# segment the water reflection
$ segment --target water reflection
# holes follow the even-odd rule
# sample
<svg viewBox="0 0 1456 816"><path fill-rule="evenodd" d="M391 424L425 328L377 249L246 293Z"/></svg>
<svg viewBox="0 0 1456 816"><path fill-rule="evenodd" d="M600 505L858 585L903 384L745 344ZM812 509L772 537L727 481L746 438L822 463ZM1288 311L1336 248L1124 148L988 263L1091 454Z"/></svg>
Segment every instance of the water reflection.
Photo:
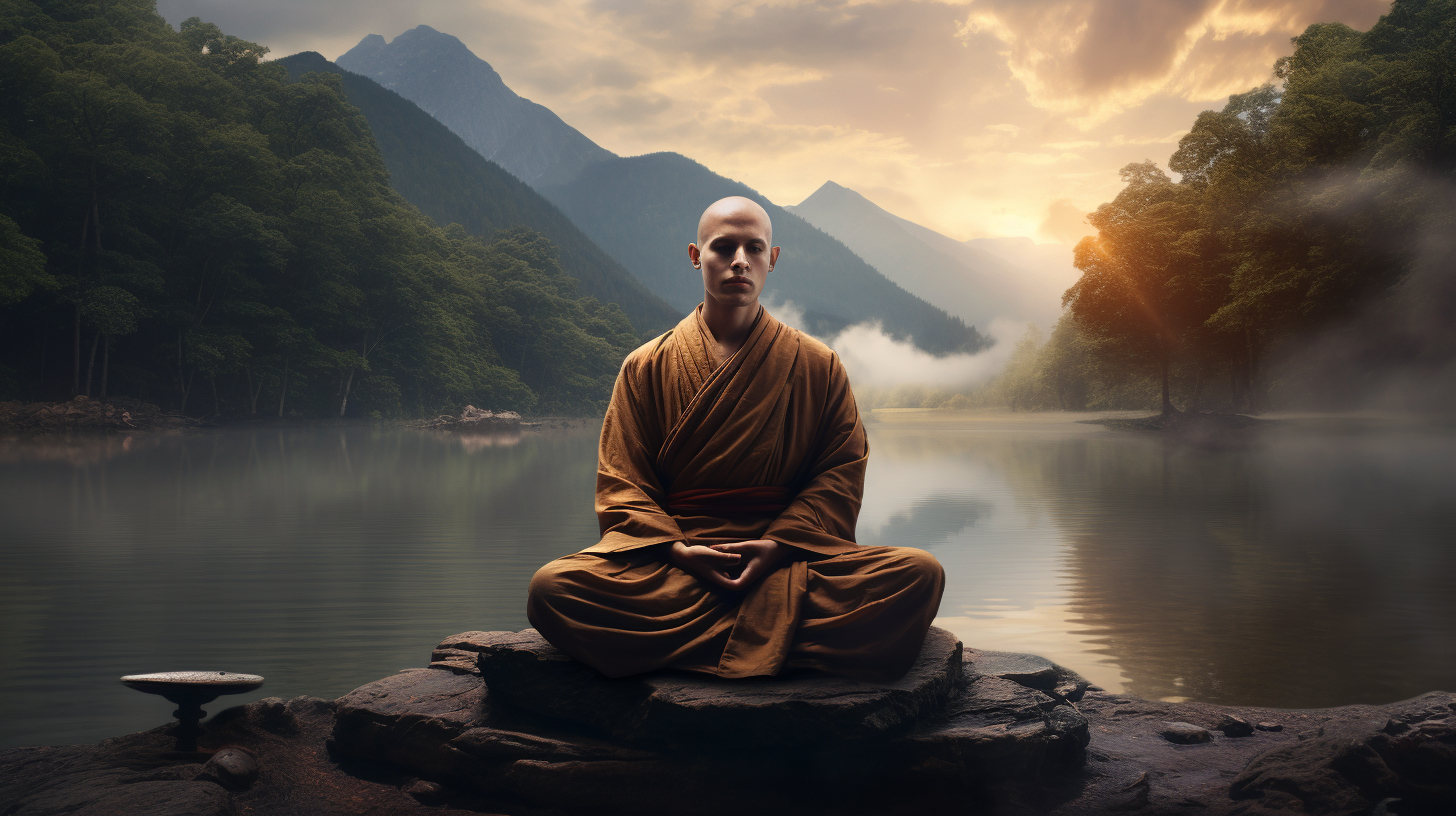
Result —
<svg viewBox="0 0 1456 816"><path fill-rule="evenodd" d="M118 685L121 674L186 668L225 669L266 675L260 695L336 695L397 669L424 663L433 642L462 629L521 629L526 581L539 564L596 540L591 504L597 428L465 437L364 427L11 440L0 446L0 745L90 741L163 723L168 707ZM871 461L859 531L861 542L927 547L947 566L948 585L939 620L972 646L1043 653L1107 686L1150 696L1295 706L1390 700L1456 685L1456 596L1450 532L1456 517L1456 432L1440 427L1293 423L1242 449L1198 450L1050 416L905 416L871 423Z"/></svg>
<svg viewBox="0 0 1456 816"><path fill-rule="evenodd" d="M948 566L948 586L940 621L975 646L1040 652L1076 668L1101 684L1149 697L1300 707L1397 700L1437 688L1456 689L1456 584L1451 530L1456 528L1456 436L1449 427L1289 421L1237 447L1212 449L1168 443L1155 436L1076 430L1049 416L1041 428L1024 425L1011 434L994 423L967 421L958 426L894 423L879 426L871 474L895 484L866 500L883 502L960 485L963 501L989 501L992 510L977 509L975 523L948 538L926 537L924 544ZM913 504L910 510L878 510L883 531L908 512L902 530L915 527Z"/></svg>
<svg viewBox="0 0 1456 816"><path fill-rule="evenodd" d="M154 725L166 718L156 701L126 690L115 681L123 673L213 667L262 674L269 680L259 695L336 695L397 669L423 664L434 641L467 628L522 628L525 584L539 563L595 540L591 503L596 428L517 436L516 444L463 446L455 437L366 428L232 431L150 438L128 453L111 438L41 444L42 453L9 454L0 466L0 745L93 740ZM84 451L59 458L48 450Z"/></svg>

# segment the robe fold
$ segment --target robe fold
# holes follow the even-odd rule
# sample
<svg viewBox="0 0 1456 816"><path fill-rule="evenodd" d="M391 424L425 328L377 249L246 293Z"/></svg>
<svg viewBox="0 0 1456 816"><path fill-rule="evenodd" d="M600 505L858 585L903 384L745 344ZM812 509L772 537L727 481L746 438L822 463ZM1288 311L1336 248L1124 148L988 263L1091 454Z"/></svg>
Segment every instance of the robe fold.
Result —
<svg viewBox="0 0 1456 816"><path fill-rule="evenodd" d="M861 547L853 540L868 453L865 433L843 368L833 350L762 311L740 350L720 361L699 307L672 330L631 353L624 363L605 416L599 452L596 505L602 536L597 544L544 566L532 580L527 616L549 642L612 677L669 666L731 677L773 675L790 666L878 679L898 677L913 663L939 602L944 577L938 563L924 551L895 547ZM790 547L791 556L746 592L728 592L668 564L667 547L673 542L709 544L770 539Z"/></svg>

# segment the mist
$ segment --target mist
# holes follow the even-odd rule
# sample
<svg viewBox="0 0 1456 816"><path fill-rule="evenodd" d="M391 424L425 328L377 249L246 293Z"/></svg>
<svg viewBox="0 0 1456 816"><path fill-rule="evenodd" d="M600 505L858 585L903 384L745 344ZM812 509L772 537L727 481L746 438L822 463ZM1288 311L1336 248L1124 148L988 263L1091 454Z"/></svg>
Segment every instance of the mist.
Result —
<svg viewBox="0 0 1456 816"><path fill-rule="evenodd" d="M852 325L829 337L819 337L839 355L849 374L851 382L855 387L890 388L905 385L952 388L963 388L983 384L1001 372L1015 347L1015 342L1026 330L1027 322L1006 318L996 318L984 333L994 341L992 345L977 353L935 356L918 348L907 340L899 340L887 334L876 321ZM766 302L765 307L780 321L797 328L806 325L802 311L790 301Z"/></svg>
<svg viewBox="0 0 1456 816"><path fill-rule="evenodd" d="M1456 186L1409 172L1387 177L1349 182L1346 174L1334 174L1317 190L1344 193L1326 197L1335 201L1324 215L1333 228L1358 229L1372 214L1398 206L1420 212L1418 227L1406 231L1382 232L1365 229L1374 248L1413 258L1405 274L1351 315L1306 337L1287 340L1272 349L1270 404L1282 408L1329 410L1432 411L1449 412L1456 397L1456 202Z"/></svg>

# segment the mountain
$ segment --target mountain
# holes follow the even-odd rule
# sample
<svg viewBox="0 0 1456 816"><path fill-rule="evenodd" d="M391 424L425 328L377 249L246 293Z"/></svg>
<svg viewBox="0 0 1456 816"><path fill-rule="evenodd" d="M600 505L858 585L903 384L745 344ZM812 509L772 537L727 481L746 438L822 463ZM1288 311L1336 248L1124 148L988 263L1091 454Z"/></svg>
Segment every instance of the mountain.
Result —
<svg viewBox="0 0 1456 816"><path fill-rule="evenodd" d="M942 307L967 322L984 327L997 317L1036 322L1048 328L1061 312L1060 295L1071 279L1057 289L1046 281L1046 253L1038 254L1030 239L986 239L963 243L889 213L853 190L829 181L798 205L785 208L837 238L890 279L912 293ZM1070 251L1065 256L1070 269Z"/></svg>
<svg viewBox="0 0 1456 816"><path fill-rule="evenodd" d="M835 239L741 183L719 176L697 162L675 153L659 153L592 163L568 184L546 188L542 191L605 250L637 273L648 287L684 312L702 299L701 279L688 263L686 248L695 235L698 218L707 205L724 196L741 195L759 202L769 213L774 226L774 243L783 246L783 255L769 279L766 300L790 300L805 314L807 330L825 337L854 322L879 321L888 334L901 338L913 337L917 346L935 353L978 350L990 342L974 328L899 287Z"/></svg>
<svg viewBox="0 0 1456 816"><path fill-rule="evenodd" d="M471 233L485 238L505 228L524 226L546 235L558 248L562 269L578 281L580 292L620 305L639 332L660 332L678 322L681 313L650 292L633 274L595 244L562 212L533 189L467 145L460 137L409 100L361 75L340 68L314 52L305 52L277 60L294 79L313 71L339 74L349 102L364 114L390 174L391 184L404 198L441 225L458 223Z"/></svg>
<svg viewBox="0 0 1456 816"><path fill-rule="evenodd" d="M770 296L791 300L805 314L807 329L823 336L857 322L879 321L890 335L913 339L923 349L939 353L979 349L990 342L970 326L900 288L832 238L738 182L719 176L682 155L663 153L621 159L598 146L543 107L520 98L505 85L497 73L456 38L422 25L386 42L378 34L367 37L337 61L340 67L363 74L419 105L482 154L510 169L551 201L594 242L681 314L702 300L701 282L686 260L686 244L693 240L699 215L715 199L734 194L752 197L768 208L785 255L770 280Z"/></svg>
<svg viewBox="0 0 1456 816"><path fill-rule="evenodd" d="M487 63L477 57L458 39L421 24L388 42L381 35L371 34L335 61L339 67L365 76L408 99L459 135L469 146L535 188L567 182L589 164L615 156L561 120L552 110L516 95Z"/></svg>

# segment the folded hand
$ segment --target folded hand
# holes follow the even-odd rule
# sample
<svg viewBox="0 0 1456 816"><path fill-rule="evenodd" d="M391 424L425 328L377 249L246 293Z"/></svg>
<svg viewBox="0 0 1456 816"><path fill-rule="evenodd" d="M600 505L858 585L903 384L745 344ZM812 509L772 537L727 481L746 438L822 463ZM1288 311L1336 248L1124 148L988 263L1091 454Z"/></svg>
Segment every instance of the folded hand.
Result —
<svg viewBox="0 0 1456 816"><path fill-rule="evenodd" d="M682 542L673 543L669 556L670 563L698 578L732 591L741 591L750 587L774 569L787 556L787 548L776 542L768 540L754 540L742 542L708 545L689 545Z"/></svg>

